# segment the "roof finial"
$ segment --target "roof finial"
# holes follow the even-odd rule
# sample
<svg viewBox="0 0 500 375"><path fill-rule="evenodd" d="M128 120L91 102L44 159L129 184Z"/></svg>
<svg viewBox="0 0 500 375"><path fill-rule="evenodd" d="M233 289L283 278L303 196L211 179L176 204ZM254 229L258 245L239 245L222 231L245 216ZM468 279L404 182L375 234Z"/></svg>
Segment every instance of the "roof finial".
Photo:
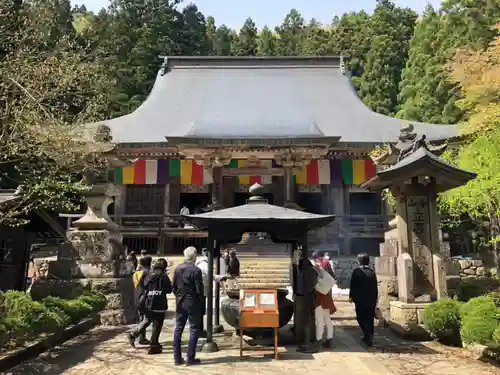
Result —
<svg viewBox="0 0 500 375"><path fill-rule="evenodd" d="M262 196L262 195L264 192L264 187L258 183L254 183L249 189L249 194L250 192L251 196L249 199L249 201L261 201L265 200Z"/></svg>

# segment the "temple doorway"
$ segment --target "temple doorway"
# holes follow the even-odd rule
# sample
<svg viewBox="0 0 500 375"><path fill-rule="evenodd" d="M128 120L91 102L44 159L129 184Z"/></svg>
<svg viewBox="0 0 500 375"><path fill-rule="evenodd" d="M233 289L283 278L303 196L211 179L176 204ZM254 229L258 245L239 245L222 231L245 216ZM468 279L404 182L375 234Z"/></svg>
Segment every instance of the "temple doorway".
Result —
<svg viewBox="0 0 500 375"><path fill-rule="evenodd" d="M349 195L350 215L381 215L381 197L379 193L359 192L354 193L350 193Z"/></svg>
<svg viewBox="0 0 500 375"><path fill-rule="evenodd" d="M238 206L246 204L251 195L248 193L244 193L236 192L234 195L234 206ZM274 204L273 201L273 194L269 193L263 193L262 196L263 198L267 199L269 204Z"/></svg>
<svg viewBox="0 0 500 375"><path fill-rule="evenodd" d="M296 202L300 207L304 208L305 213L306 212L318 214L324 214L324 211L322 195L319 193L302 192L297 194Z"/></svg>
<svg viewBox="0 0 500 375"><path fill-rule="evenodd" d="M180 208L185 206L189 209L191 214L197 213L201 213L203 209L209 205L210 201L210 195L207 193L180 193Z"/></svg>

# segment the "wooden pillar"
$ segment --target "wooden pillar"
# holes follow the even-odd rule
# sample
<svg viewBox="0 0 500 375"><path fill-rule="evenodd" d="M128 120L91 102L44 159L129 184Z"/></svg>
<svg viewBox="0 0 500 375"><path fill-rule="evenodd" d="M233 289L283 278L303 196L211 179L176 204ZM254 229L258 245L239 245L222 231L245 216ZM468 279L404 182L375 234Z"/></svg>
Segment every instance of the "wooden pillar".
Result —
<svg viewBox="0 0 500 375"><path fill-rule="evenodd" d="M171 177L169 184L169 198L168 196L169 201L168 205L169 213L172 214L179 214L180 210L180 192L181 194L180 178L178 177Z"/></svg>
<svg viewBox="0 0 500 375"><path fill-rule="evenodd" d="M207 333L206 342L202 346L202 351L207 353L211 353L219 351L217 344L213 340L213 321L214 313L213 308L214 294L213 285L214 277L213 279L214 263L214 244L215 240L213 235L209 233L207 244L208 248L208 284L207 307L207 315L206 313L207 323L206 327L207 329Z"/></svg>
<svg viewBox="0 0 500 375"><path fill-rule="evenodd" d="M284 171L284 180L285 198L285 202L293 202L295 197L294 191L293 180L293 171L292 167L286 166L283 167Z"/></svg>

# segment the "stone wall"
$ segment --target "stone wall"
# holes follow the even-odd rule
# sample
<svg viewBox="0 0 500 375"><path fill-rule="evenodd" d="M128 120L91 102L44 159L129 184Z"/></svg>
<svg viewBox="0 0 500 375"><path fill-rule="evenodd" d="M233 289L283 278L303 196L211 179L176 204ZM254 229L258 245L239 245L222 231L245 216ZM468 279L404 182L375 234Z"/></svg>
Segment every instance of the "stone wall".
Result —
<svg viewBox="0 0 500 375"><path fill-rule="evenodd" d="M338 287L342 289L349 288L350 284L350 280L353 270L358 267L357 256L347 256L345 257L337 257L331 258L335 274ZM372 256L371 261L371 268L373 265L374 258Z"/></svg>
<svg viewBox="0 0 500 375"><path fill-rule="evenodd" d="M484 279L488 278L489 274L488 270L484 265L482 260L453 260L452 264L455 269L457 274L459 275L461 279Z"/></svg>

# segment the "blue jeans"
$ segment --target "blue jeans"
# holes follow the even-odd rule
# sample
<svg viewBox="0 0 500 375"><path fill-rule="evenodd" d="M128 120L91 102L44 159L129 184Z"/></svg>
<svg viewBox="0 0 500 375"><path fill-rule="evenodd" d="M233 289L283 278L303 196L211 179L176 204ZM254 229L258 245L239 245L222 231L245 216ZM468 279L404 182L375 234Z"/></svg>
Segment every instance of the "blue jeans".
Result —
<svg viewBox="0 0 500 375"><path fill-rule="evenodd" d="M183 332L187 321L189 321L190 327L187 356L187 361L195 360L197 342L200 334L200 328L202 316L199 309L192 309L188 310L178 306L176 314L176 326L174 331L173 344L174 361L180 362L182 358L181 345L181 341Z"/></svg>

